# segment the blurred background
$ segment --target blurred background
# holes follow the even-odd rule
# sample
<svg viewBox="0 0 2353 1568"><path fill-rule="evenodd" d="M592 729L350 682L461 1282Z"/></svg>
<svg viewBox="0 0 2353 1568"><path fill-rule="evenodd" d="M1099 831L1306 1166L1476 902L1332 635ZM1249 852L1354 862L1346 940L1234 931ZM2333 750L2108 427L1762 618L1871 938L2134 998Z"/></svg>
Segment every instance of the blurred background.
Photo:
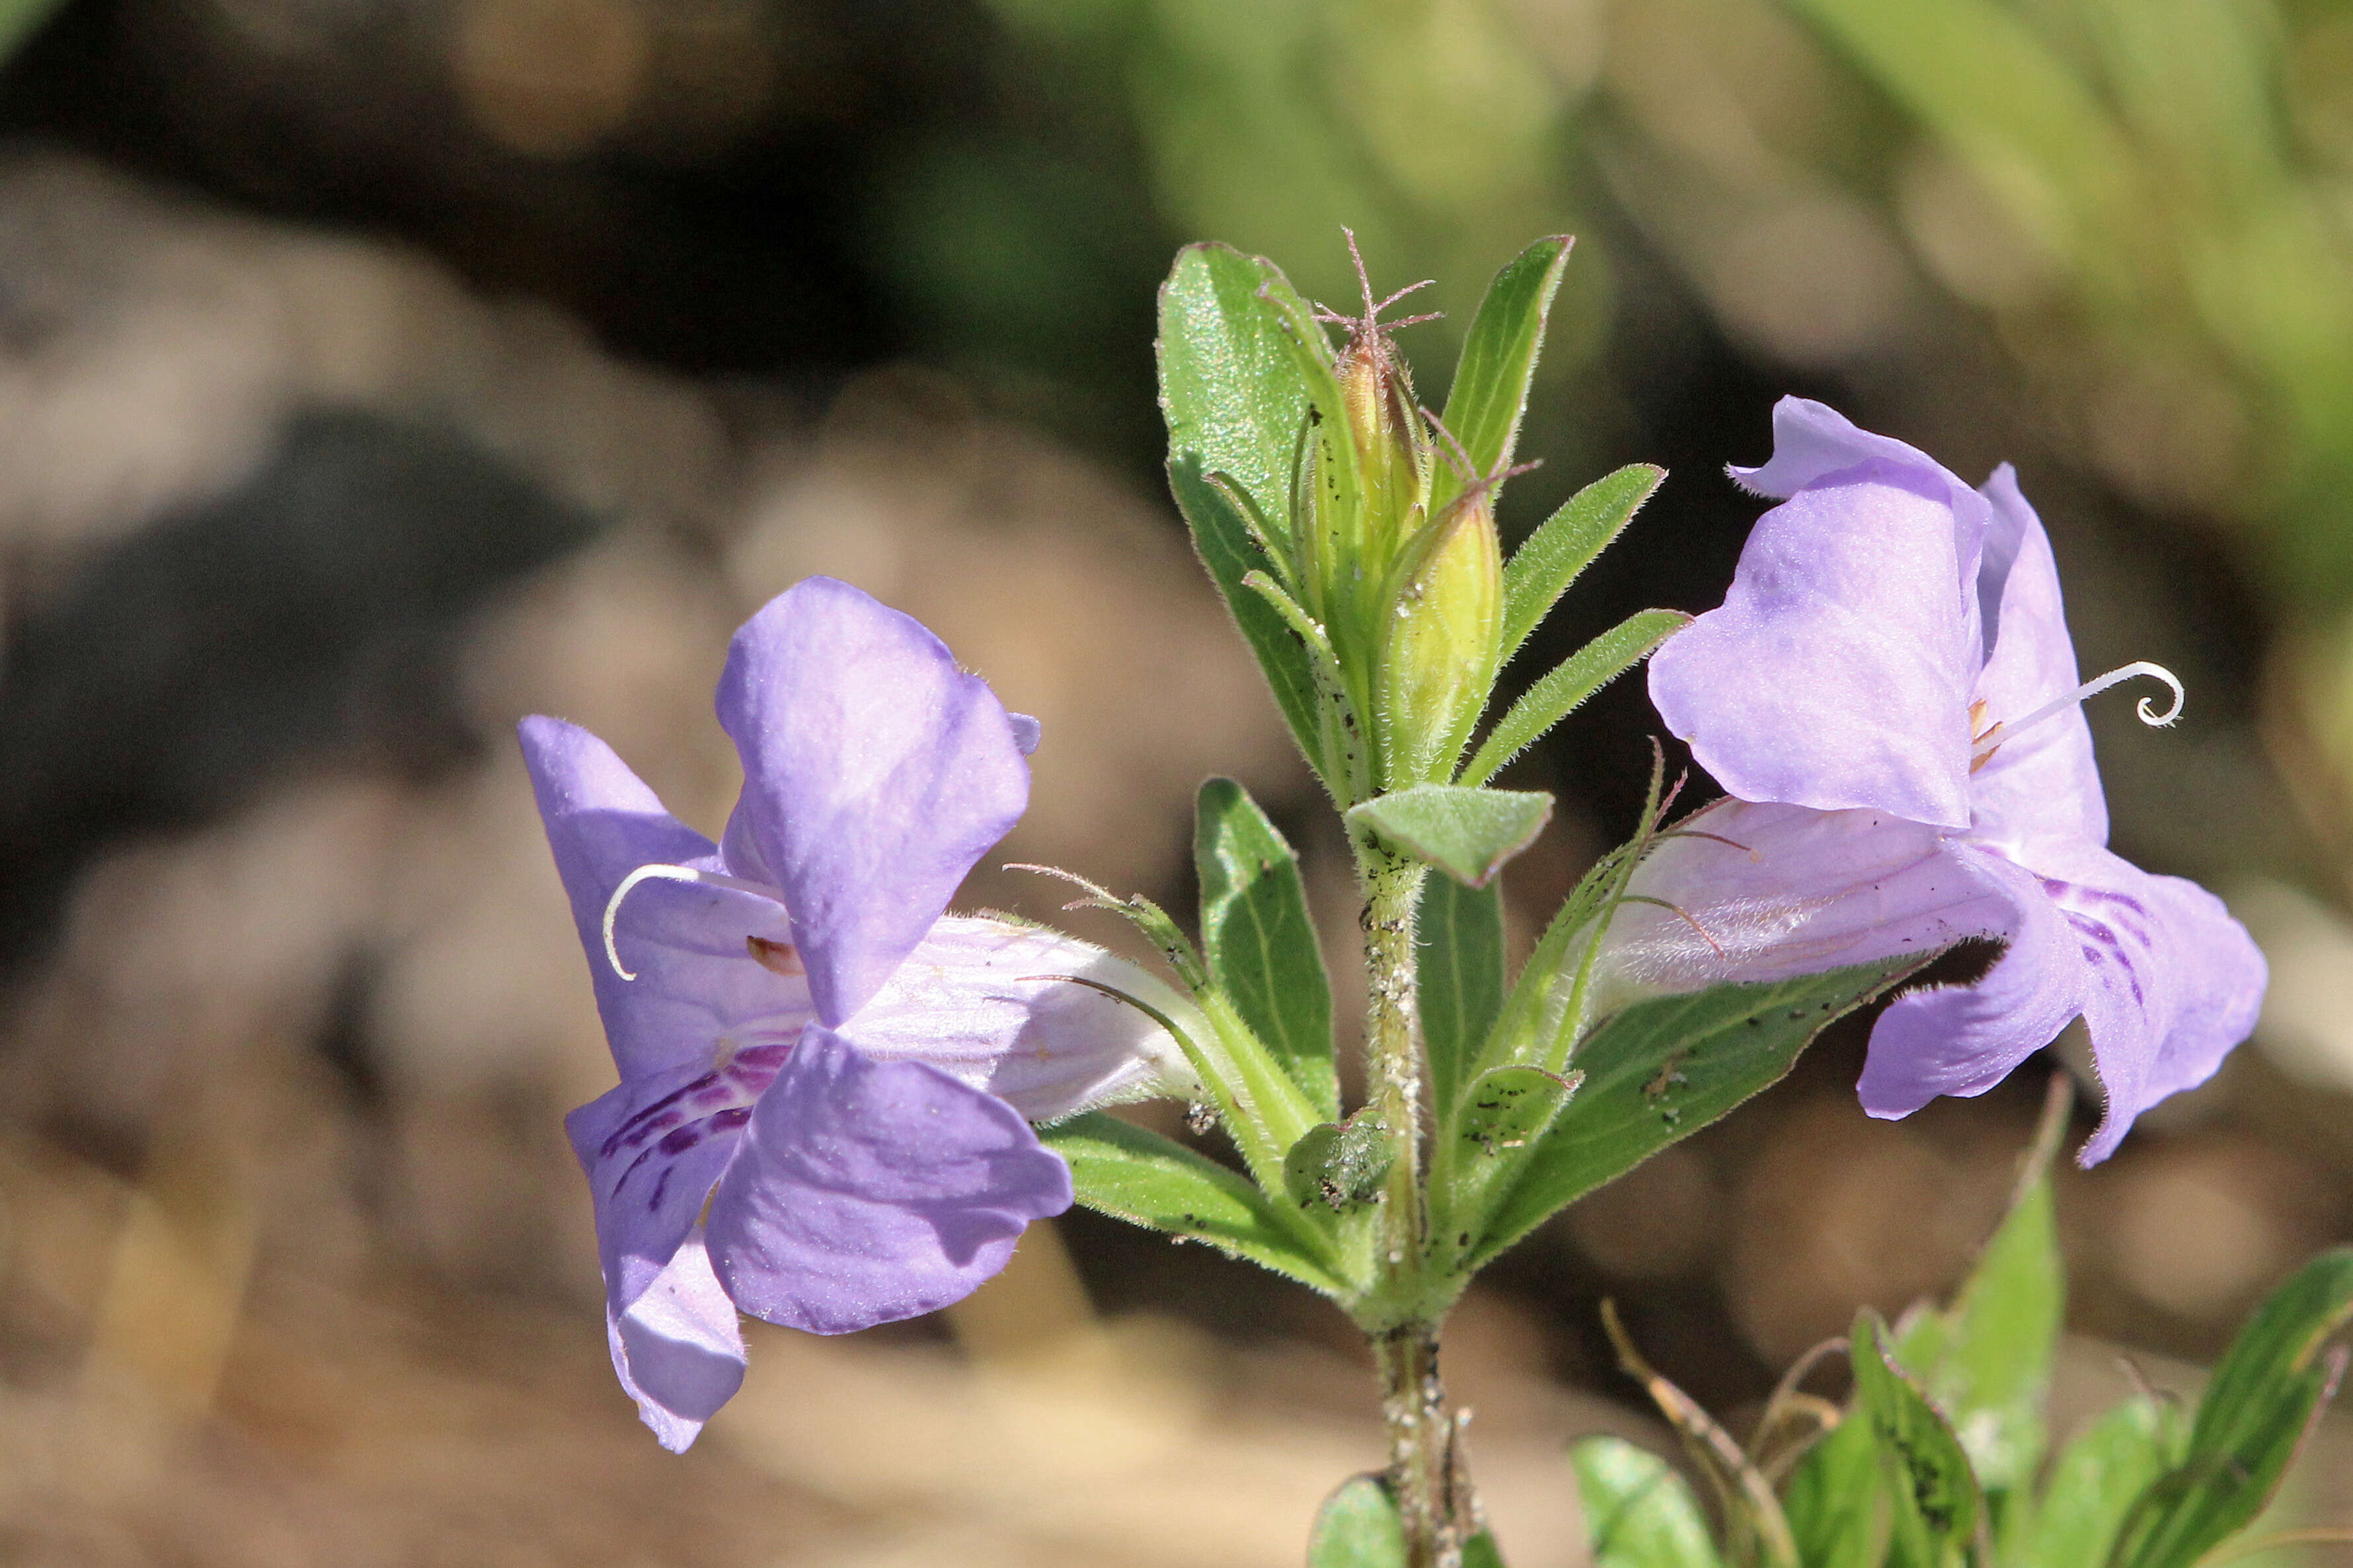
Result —
<svg viewBox="0 0 2353 1568"><path fill-rule="evenodd" d="M583 969L509 734L522 712L559 712L606 735L687 821L715 830L736 785L708 700L732 626L798 576L830 571L923 617L1046 731L1032 811L1005 851L1186 905L1190 792L1210 772L1241 776L1299 839L1347 984L1345 854L1203 581L1158 480L1152 293L1176 244L1215 237L1273 256L1312 294L1346 299L1345 223L1386 289L1431 275L1446 319L1406 335L1432 402L1485 279L1538 234L1578 237L1504 523L1514 533L1609 466L1662 461L1669 484L1513 672L1523 682L1634 607L1713 605L1757 510L1720 472L1764 458L1774 397L1815 395L1975 478L2009 458L2052 528L2086 668L2155 658L2188 679L2188 718L2162 734L2093 707L2121 851L2220 889L2268 950L2274 981L2258 1039L2060 1197L2074 1279L2060 1426L2144 1377L2176 1387L2273 1281L2353 1223L2353 10L2321 0L0 0L0 1563L32 1564L1275 1564L1297 1562L1315 1500L1380 1452L1371 1383L1337 1314L1242 1267L1081 1215L1034 1230L1009 1273L954 1313L837 1342L755 1331L748 1389L682 1460L642 1432L607 1368L586 1203L558 1118L611 1081ZM1451 1370L1504 1544L1525 1568L1580 1562L1563 1443L1597 1429L1661 1439L1599 1338L1597 1302L1614 1296L1656 1363L1738 1426L1792 1358L1852 1316L1948 1289L1997 1215L2050 1062L1987 1097L1878 1124L1853 1103L1862 1032L1846 1026L1758 1103L1555 1222L1482 1279L1452 1326ZM1563 806L1507 889L1524 936L1633 816L1656 729L1638 680L1606 694L1515 773ZM2328 1432L2306 1465L2307 1510L2353 1511L2353 1445ZM1053 916L1053 889L984 869L966 900Z"/></svg>

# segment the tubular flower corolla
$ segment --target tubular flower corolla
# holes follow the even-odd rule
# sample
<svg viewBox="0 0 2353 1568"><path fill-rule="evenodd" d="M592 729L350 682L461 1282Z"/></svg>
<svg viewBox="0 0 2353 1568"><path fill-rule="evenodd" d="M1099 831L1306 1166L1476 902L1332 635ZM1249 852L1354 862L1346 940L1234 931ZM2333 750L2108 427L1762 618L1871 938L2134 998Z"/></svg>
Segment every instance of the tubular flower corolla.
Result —
<svg viewBox="0 0 2353 1568"><path fill-rule="evenodd" d="M2149 675L2172 687L2169 708L2138 705L2144 721L2170 723L2182 702L2179 684L2155 665L2080 681L2049 542L2007 464L1976 490L1909 446L1860 430L1823 405L1788 397L1777 405L1772 460L1734 477L1780 503L1758 520L1725 603L1666 644L1651 662L1650 687L1658 711L1731 796L1693 816L1643 859L1604 942L1598 997L1782 977L1986 937L2002 943L2001 956L1975 984L1922 988L1898 997L1876 1021L1859 1090L1870 1114L1903 1117L1937 1096L1981 1094L2079 1016L2086 1022L2107 1109L2083 1163L2105 1159L2143 1109L2206 1079L2252 1028L2266 982L2263 958L2216 898L2189 881L2146 873L2106 849L2107 814L2080 701L2119 679Z"/></svg>
<svg viewBox="0 0 2353 1568"><path fill-rule="evenodd" d="M744 791L718 845L678 822L606 744L578 726L534 715L520 730L538 803L590 968L620 1084L567 1118L567 1131L592 1188L616 1373L664 1446L681 1451L742 1382L738 1310L805 1331L834 1334L956 1302L1003 1266L1026 1223L1069 1207L1071 1173L1029 1125L1151 1091L1180 1068L1174 1041L1113 992L1178 1005L1151 976L1085 942L1004 919L943 917L959 881L1025 809L1036 722L1011 713L920 624L838 581L811 577L768 604L733 638L716 702L744 765Z"/></svg>

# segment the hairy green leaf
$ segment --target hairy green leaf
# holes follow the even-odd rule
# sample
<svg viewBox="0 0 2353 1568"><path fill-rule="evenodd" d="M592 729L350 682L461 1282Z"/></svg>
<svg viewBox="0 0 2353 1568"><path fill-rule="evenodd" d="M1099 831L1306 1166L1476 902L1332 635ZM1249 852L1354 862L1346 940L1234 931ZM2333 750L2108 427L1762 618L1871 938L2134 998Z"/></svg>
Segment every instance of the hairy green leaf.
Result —
<svg viewBox="0 0 2353 1568"><path fill-rule="evenodd" d="M1463 488L1507 465L1524 412L1551 303L1561 279L1574 240L1559 235L1536 241L1499 271L1487 290L1467 332L1442 418L1460 446L1471 471L1467 478L1443 464L1432 485L1431 515L1437 515Z"/></svg>
<svg viewBox="0 0 2353 1568"><path fill-rule="evenodd" d="M1880 1568L1887 1551L1892 1501L1880 1468L1874 1437L1868 1421L1851 1415L1818 1440L1799 1461L1782 1493L1783 1507L1805 1568Z"/></svg>
<svg viewBox="0 0 2353 1568"><path fill-rule="evenodd" d="M1345 815L1351 828L1368 829L1398 851L1434 867L1470 887L1483 887L1506 861L1531 844L1551 816L1554 799L1543 792L1511 792L1422 784L1377 797L1349 809Z"/></svg>
<svg viewBox="0 0 2353 1568"><path fill-rule="evenodd" d="M1381 1479L1370 1474L1356 1476L1342 1485L1325 1502L1316 1521L1308 1552L1308 1568L1407 1568L1407 1547L1401 1518Z"/></svg>
<svg viewBox="0 0 2353 1568"><path fill-rule="evenodd" d="M1869 1424L1894 1501L1894 1536L1915 1568L1957 1568L1968 1560L1977 1542L1983 1510L1980 1492L1966 1455L1948 1423L1894 1358L1885 1327L1875 1312L1866 1309L1858 1316L1852 1337L1855 1387L1855 1419Z"/></svg>
<svg viewBox="0 0 2353 1568"><path fill-rule="evenodd" d="M1345 1288L1334 1272L1328 1252L1310 1227L1290 1222L1248 1178L1162 1136L1101 1112L1088 1112L1039 1131L1041 1141L1070 1163L1078 1202L1103 1213L1155 1230L1199 1241L1284 1275L1328 1295L1344 1295Z"/></svg>
<svg viewBox="0 0 2353 1568"><path fill-rule="evenodd" d="M1661 1458L1621 1438L1597 1436L1577 1443L1570 1451L1593 1568L1716 1568L1721 1561L1710 1537L1700 1505L1681 1476Z"/></svg>
<svg viewBox="0 0 2353 1568"><path fill-rule="evenodd" d="M1507 662L1579 574L1614 540L1665 479L1665 470L1647 463L1625 467L1585 487L1567 501L1520 545L1504 566L1502 656Z"/></svg>
<svg viewBox="0 0 2353 1568"><path fill-rule="evenodd" d="M2152 1488L2122 1532L2115 1559L2123 1568L2186 1568L2254 1520L2267 1504L2346 1366L2345 1350L2327 1351L2327 1342L2353 1317L2353 1247L2337 1247L2314 1258L2267 1298L2236 1336L2202 1395L2181 1460Z"/></svg>
<svg viewBox="0 0 2353 1568"><path fill-rule="evenodd" d="M2083 1568L2105 1563L2121 1524L2135 1503L2170 1465L2166 1426L2170 1412L2152 1399L2136 1395L2104 1413L2062 1448L2015 1557L2017 1568Z"/></svg>
<svg viewBox="0 0 2353 1568"><path fill-rule="evenodd" d="M1578 1046L1571 1062L1584 1077L1579 1091L1529 1155L1516 1183L1496 1195L1494 1211L1480 1228L1470 1266L1481 1267L1564 1205L1725 1114L1784 1076L1799 1053L1828 1024L1900 983L1923 965L1926 956L1906 956L1781 982L1726 986L1637 1003L1606 1021Z"/></svg>
<svg viewBox="0 0 2353 1568"><path fill-rule="evenodd" d="M1168 470L1173 495L1187 521L1197 550L1262 668L1281 710L1310 763L1326 773L1317 693L1307 652L1273 607L1241 584L1246 573L1268 565L1285 576L1289 564L1268 557L1249 518L1224 487L1238 489L1289 549L1295 525L1289 516L1291 476L1296 440L1307 416L1307 394L1284 321L1271 298L1296 297L1273 265L1219 245L1200 245L1181 250L1160 295L1158 353L1162 404L1170 436Z"/></svg>
<svg viewBox="0 0 2353 1568"><path fill-rule="evenodd" d="M1293 289L1273 264L1219 244L1198 244L1180 249L1160 295L1157 358L1172 461L1195 457L1203 474L1224 472L1280 527L1289 524L1289 496L1296 442L1308 411L1308 389L1297 367L1296 348L1281 300L1305 310Z"/></svg>
<svg viewBox="0 0 2353 1568"><path fill-rule="evenodd" d="M1501 1009L1506 990L1500 888L1472 889L1449 877L1425 878L1417 919L1419 1002L1436 1113L1440 1125L1449 1118L1471 1062L1475 1060Z"/></svg>
<svg viewBox="0 0 2353 1568"><path fill-rule="evenodd" d="M1197 802L1195 858L1201 889L1201 939L1211 976L1262 1044L1277 1058L1323 1120L1338 1116L1338 1089L1332 1060L1332 999L1318 938L1304 896L1296 854L1238 782L1215 777L1202 784Z"/></svg>
<svg viewBox="0 0 2353 1568"><path fill-rule="evenodd" d="M1901 1359L1918 1376L1956 1429L1982 1487L1990 1494L2027 1487L2041 1466L2046 1439L2042 1409L2064 1313L2063 1263L2059 1253L2050 1171L2067 1124L2068 1080L2060 1074L2034 1143L2026 1156L2007 1216L1980 1256L1951 1309L1926 1316L1899 1349Z"/></svg>
<svg viewBox="0 0 2353 1568"><path fill-rule="evenodd" d="M1459 776L1461 785L1480 786L1596 692L1644 658L1693 618L1685 613L1668 610L1641 611L1600 635L1531 686L1497 723Z"/></svg>

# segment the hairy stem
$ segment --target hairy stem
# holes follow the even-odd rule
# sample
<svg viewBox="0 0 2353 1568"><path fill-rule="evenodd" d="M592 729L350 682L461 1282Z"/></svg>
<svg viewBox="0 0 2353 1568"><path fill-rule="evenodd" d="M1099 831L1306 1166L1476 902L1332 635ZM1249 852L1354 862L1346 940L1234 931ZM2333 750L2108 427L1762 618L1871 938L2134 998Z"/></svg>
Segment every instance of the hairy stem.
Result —
<svg viewBox="0 0 2353 1568"><path fill-rule="evenodd" d="M1365 1325L1372 1336L1391 1449L1391 1483L1404 1523L1410 1568L1457 1568L1472 1523L1471 1489L1460 1474L1453 1426L1439 1370L1439 1322L1427 1307L1421 1112L1424 1054L1418 1013L1414 916L1425 869L1367 841L1358 846L1367 976L1367 1108L1391 1139L1392 1159L1379 1215L1380 1310Z"/></svg>

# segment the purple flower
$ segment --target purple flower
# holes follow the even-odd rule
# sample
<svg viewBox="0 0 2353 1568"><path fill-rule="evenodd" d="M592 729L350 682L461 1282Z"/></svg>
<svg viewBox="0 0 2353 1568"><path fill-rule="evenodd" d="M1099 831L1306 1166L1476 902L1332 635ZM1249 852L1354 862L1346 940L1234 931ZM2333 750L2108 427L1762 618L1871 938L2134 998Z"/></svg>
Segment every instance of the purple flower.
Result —
<svg viewBox="0 0 2353 1568"><path fill-rule="evenodd" d="M1658 711L1733 797L1698 813L1645 858L1630 888L1643 900L1620 910L1607 938L1600 1001L1645 990L1778 978L1988 936L2005 944L2001 959L1975 984L1917 989L1890 1005L1875 1026L1859 1092L1872 1115L1902 1117L1937 1096L1983 1093L2079 1015L2085 1019L2108 1104L2083 1163L2105 1159L2143 1109L2206 1079L2253 1026L2266 981L2265 963L2242 927L2195 883L2147 874L2105 849L2107 818L2081 700L2117 680L2149 674L2174 688L2170 710L2137 710L2152 724L2179 715L2180 686L2155 665L2137 665L2080 685L2048 538L2005 465L1978 491L1908 445L1862 431L1824 405L1790 397L1777 405L1772 461L1735 477L1781 503L1757 521L1723 606L1702 616L1652 657L1649 681Z"/></svg>
<svg viewBox="0 0 2353 1568"><path fill-rule="evenodd" d="M736 1311L814 1332L843 1332L952 1304L1001 1268L1028 1221L1061 1213L1073 1198L1069 1171L1029 1124L1155 1090L1176 1047L1144 1014L1068 976L1162 997L1150 976L1076 939L998 919L942 917L964 875L1024 810L1035 721L1012 714L920 624L839 582L812 577L771 602L736 634L718 692L717 710L743 760L745 786L718 846L678 822L603 742L575 725L534 715L520 730L539 805L587 957L621 1084L566 1119L593 1193L616 1372L664 1445L681 1451L741 1383L744 1356Z"/></svg>

